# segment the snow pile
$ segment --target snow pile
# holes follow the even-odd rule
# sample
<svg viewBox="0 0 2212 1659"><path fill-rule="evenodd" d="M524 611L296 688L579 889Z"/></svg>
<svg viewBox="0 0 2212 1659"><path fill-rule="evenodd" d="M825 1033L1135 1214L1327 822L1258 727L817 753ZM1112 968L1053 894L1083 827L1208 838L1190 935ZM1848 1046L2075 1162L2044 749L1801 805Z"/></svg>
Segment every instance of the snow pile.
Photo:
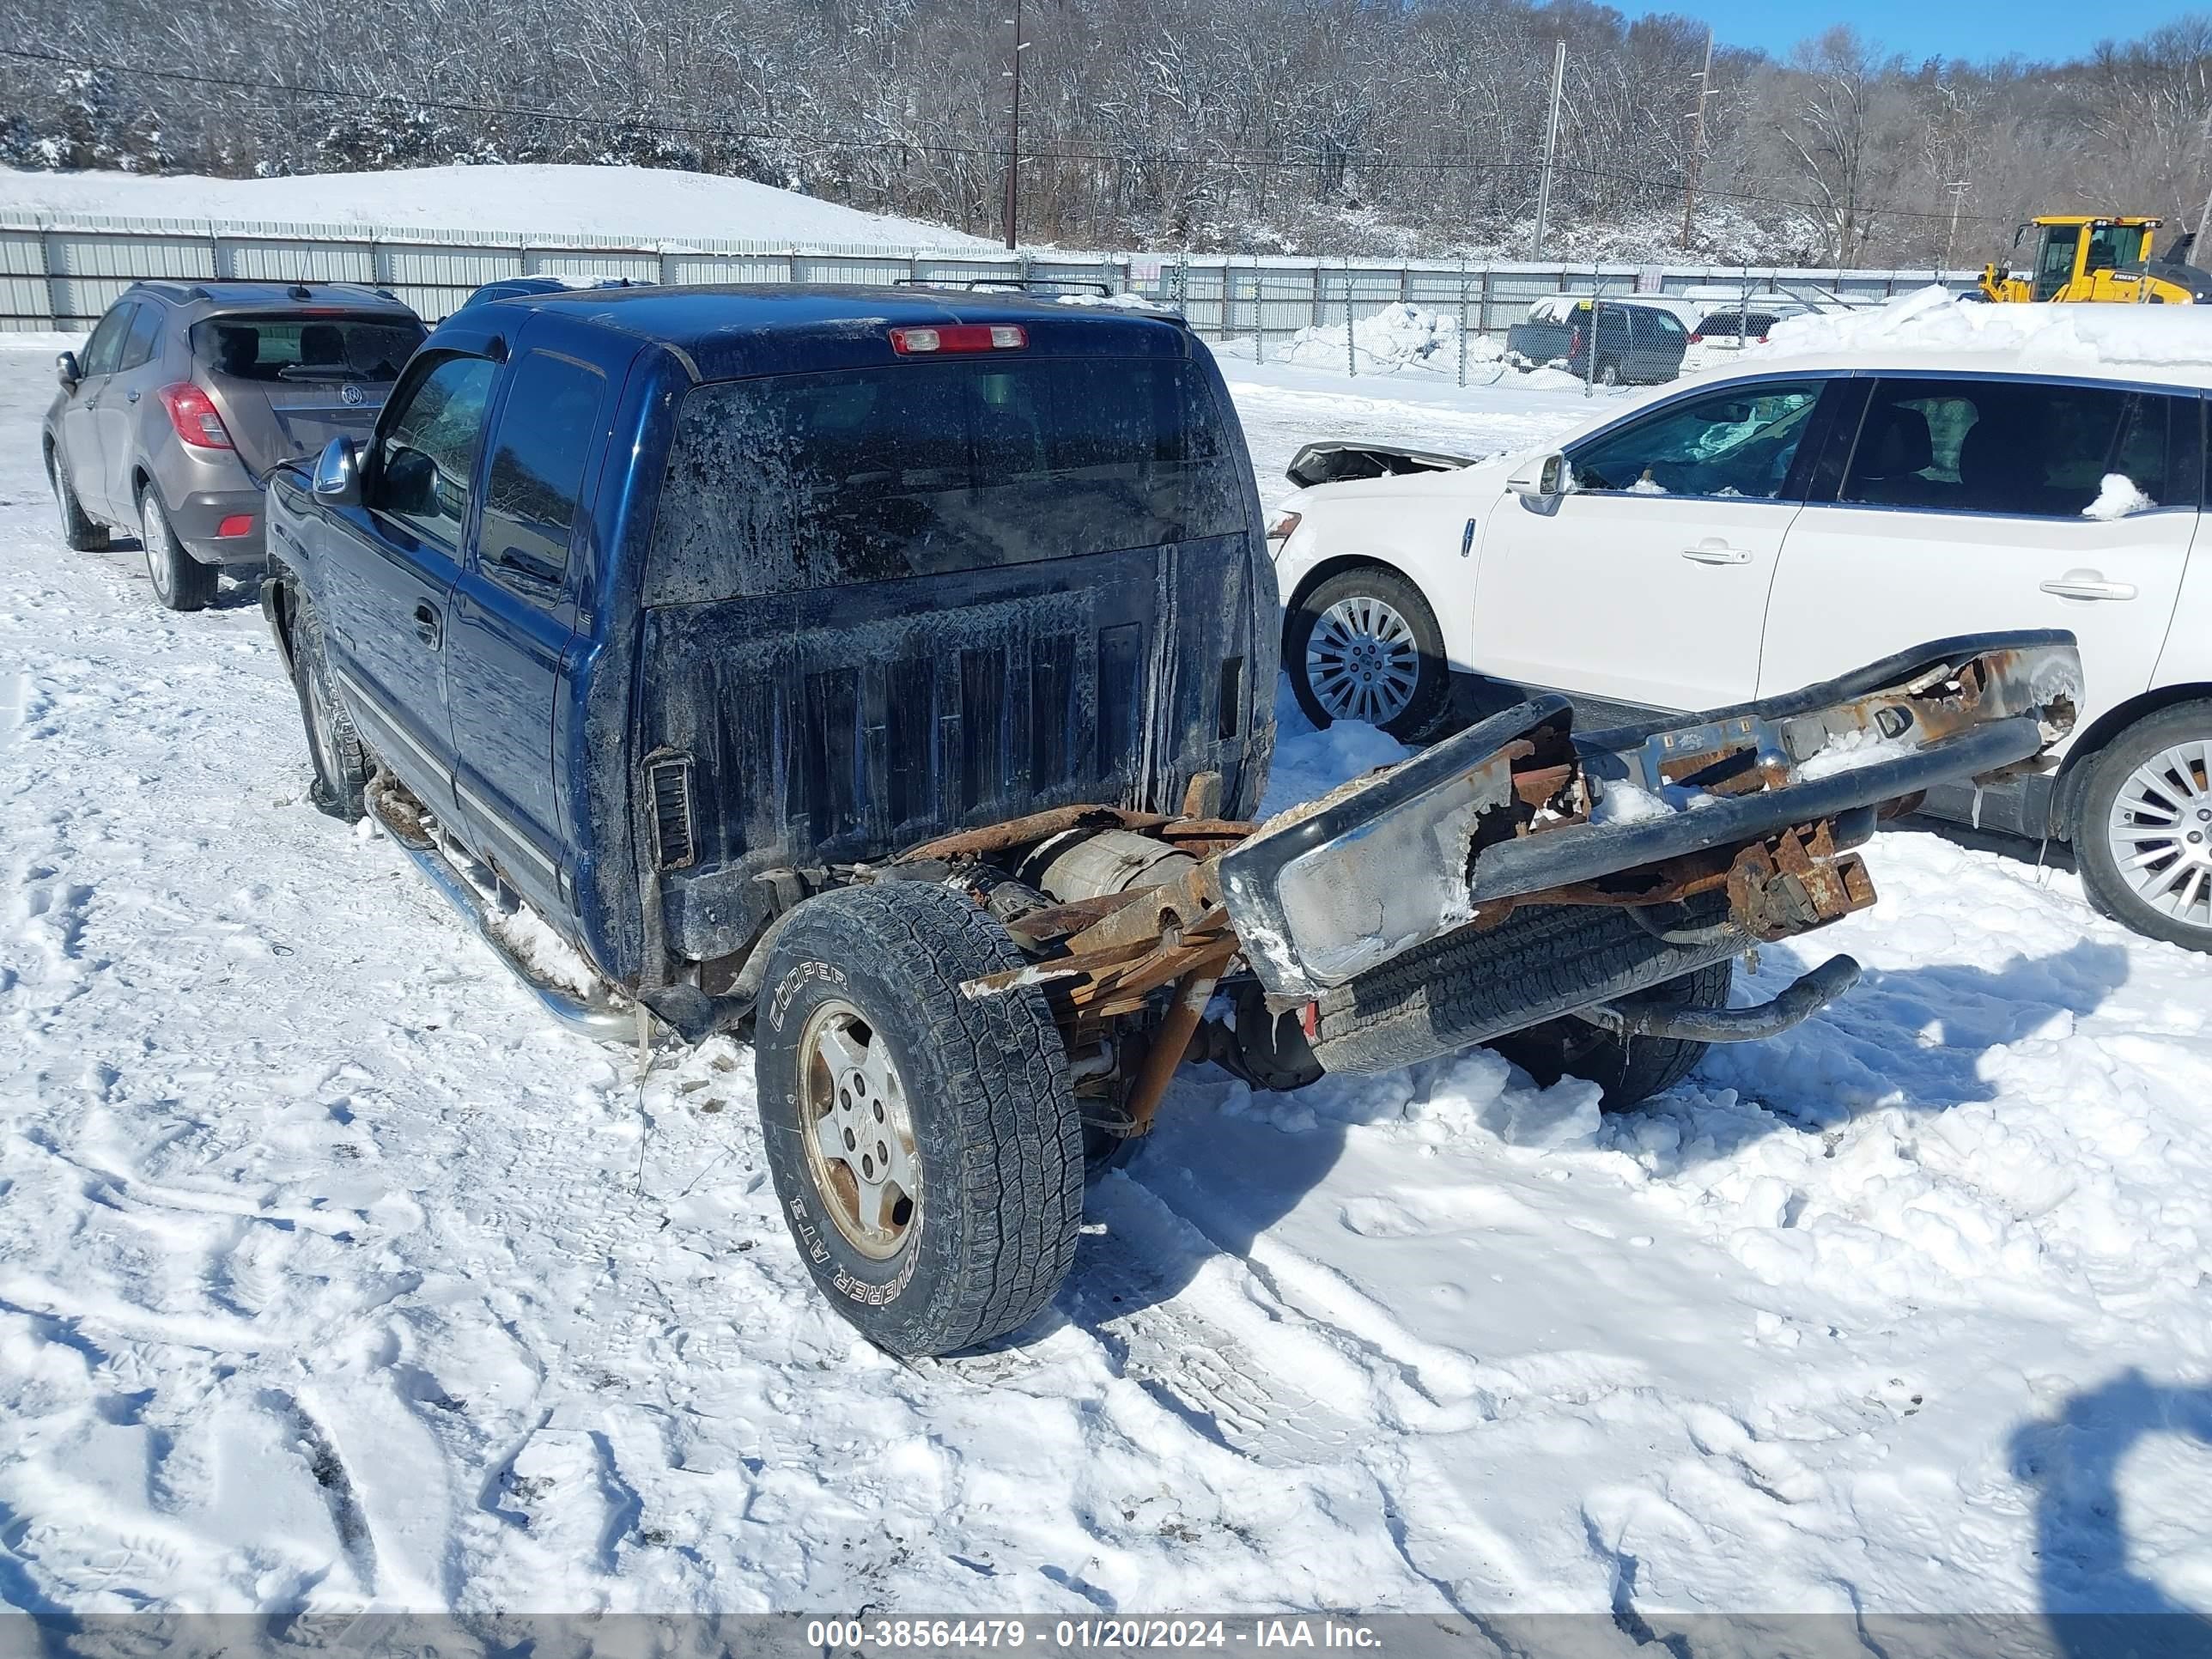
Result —
<svg viewBox="0 0 2212 1659"><path fill-rule="evenodd" d="M1177 314L1175 307L1133 292L1124 292L1104 295L1086 292L1074 292L1057 295L1057 303L1066 306L1114 309L1170 316Z"/></svg>
<svg viewBox="0 0 2212 1659"><path fill-rule="evenodd" d="M1352 341L1359 374L1431 374L1457 376L1462 333L1456 314L1395 301L1373 315L1357 319L1352 326ZM1273 362L1340 372L1347 368L1346 325L1340 323L1301 327L1289 343L1273 354ZM1501 356L1502 344L1496 339L1472 334L1466 342L1468 362L1492 363Z"/></svg>
<svg viewBox="0 0 2212 1659"><path fill-rule="evenodd" d="M2027 367L2065 368L2105 364L2212 366L2212 307L2139 305L1987 303L1961 299L1945 289L1931 286L1877 307L1836 310L1788 318L1778 322L1765 346L1747 349L1747 358L1872 353L1900 349L2018 355Z"/></svg>
<svg viewBox="0 0 2212 1659"><path fill-rule="evenodd" d="M665 169L551 164L491 166L461 166L243 179L185 175L137 176L112 173L46 173L0 169L0 210L24 210L51 216L99 215L232 222L269 222L558 234L563 233L629 237L650 246L712 240L982 249L996 244L937 225L860 211L748 180Z"/></svg>
<svg viewBox="0 0 2212 1659"><path fill-rule="evenodd" d="M2098 497L2082 510L2082 516L2094 520L2111 520L2154 509L2157 505L2129 476L2120 473L2105 474Z"/></svg>

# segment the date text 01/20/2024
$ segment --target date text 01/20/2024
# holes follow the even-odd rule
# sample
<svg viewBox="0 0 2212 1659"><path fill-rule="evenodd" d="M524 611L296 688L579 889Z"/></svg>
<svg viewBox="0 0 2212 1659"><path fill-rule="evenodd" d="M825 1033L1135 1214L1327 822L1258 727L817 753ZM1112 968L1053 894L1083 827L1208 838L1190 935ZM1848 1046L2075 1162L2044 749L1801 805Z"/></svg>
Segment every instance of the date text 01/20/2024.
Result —
<svg viewBox="0 0 2212 1659"><path fill-rule="evenodd" d="M868 1650L1049 1647L1059 1650L1291 1648L1376 1649L1382 1644L1376 1632L1358 1624L1330 1618L1275 1617L1238 1620L1138 1618L1057 1619L1012 1618L826 1620L810 1622L805 1633L809 1646Z"/></svg>

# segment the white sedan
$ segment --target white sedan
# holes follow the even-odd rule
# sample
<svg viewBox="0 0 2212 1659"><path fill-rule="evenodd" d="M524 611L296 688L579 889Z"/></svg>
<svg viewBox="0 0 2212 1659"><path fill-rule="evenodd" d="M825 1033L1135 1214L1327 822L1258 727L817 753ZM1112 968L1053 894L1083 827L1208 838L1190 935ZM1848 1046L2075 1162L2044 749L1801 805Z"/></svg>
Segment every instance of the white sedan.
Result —
<svg viewBox="0 0 2212 1659"><path fill-rule="evenodd" d="M2204 495L2206 401L2212 365L2077 362L1971 347L1752 359L1612 407L1553 450L1445 468L1384 455L1379 464L1417 470L1306 487L1283 502L1269 529L1285 605L1285 665L1310 718L1367 720L1405 738L1433 733L1451 716L1455 673L1480 698L1547 688L1572 696L1589 726L1651 712L1718 708L1799 686L1931 639L1997 628L2066 628L2079 636L2088 702L2060 773L1932 798L1928 809L2021 835L2071 839L2088 892L2105 912L2156 937L2212 950L2212 546L2192 558Z"/></svg>

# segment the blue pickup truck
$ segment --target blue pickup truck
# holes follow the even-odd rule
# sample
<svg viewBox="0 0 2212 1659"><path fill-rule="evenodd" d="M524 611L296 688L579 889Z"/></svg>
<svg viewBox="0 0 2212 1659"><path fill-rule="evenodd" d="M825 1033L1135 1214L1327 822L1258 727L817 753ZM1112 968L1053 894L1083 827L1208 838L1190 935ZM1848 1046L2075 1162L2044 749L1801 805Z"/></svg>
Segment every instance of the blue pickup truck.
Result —
<svg viewBox="0 0 2212 1659"><path fill-rule="evenodd" d="M1580 734L1563 699L1540 696L1266 824L1254 823L1270 762L1280 618L1255 483L1231 406L1209 353L1180 319L1130 307L921 289L643 289L527 295L471 306L438 328L406 367L368 440L340 439L271 489L265 607L298 690L319 805L345 819L374 813L555 1014L599 1037L749 1034L768 1158L792 1237L827 1297L870 1339L899 1353L944 1353L1014 1329L1041 1310L1072 1262L1085 1175L1147 1130L1180 1064L1207 1059L1272 1089L1498 1042L1538 1074L1590 1076L1621 1106L1680 1079L1705 1044L1779 1031L1847 988L1856 969L1838 957L1757 1008L1729 1007L1732 958L1872 902L1861 856L1878 808L1939 781L2032 765L2070 722L2080 674L2070 637L2039 633L1948 641L1789 696L1668 724Z"/></svg>

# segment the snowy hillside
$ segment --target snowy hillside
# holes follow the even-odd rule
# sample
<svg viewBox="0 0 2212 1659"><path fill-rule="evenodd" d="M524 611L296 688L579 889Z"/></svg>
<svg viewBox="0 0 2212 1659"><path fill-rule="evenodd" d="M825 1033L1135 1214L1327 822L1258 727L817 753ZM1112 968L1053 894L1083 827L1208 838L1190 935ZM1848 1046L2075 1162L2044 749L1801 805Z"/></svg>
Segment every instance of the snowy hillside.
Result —
<svg viewBox="0 0 2212 1659"><path fill-rule="evenodd" d="M663 169L563 165L514 165L502 167L456 167L243 179L94 172L56 173L0 170L0 208L58 215L105 215L245 222L378 223L404 228L622 235L652 243L716 239L932 247L984 247L996 245L939 225L866 213L739 179Z"/></svg>

